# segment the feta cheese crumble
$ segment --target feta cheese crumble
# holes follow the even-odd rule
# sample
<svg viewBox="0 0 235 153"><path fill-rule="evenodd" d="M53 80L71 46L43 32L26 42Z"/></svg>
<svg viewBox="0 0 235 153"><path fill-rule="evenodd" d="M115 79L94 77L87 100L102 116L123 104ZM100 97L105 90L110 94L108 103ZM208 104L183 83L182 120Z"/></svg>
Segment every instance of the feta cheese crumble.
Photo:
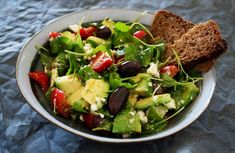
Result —
<svg viewBox="0 0 235 153"><path fill-rule="evenodd" d="M129 112L130 115L134 116L135 114L135 112Z"/></svg>
<svg viewBox="0 0 235 153"><path fill-rule="evenodd" d="M157 63L155 63L151 62L150 65L151 66L147 69L147 73L148 73L158 78L160 77L160 75L158 69Z"/></svg>
<svg viewBox="0 0 235 153"><path fill-rule="evenodd" d="M99 116L102 118L104 118L104 114L100 113L99 112Z"/></svg>
<svg viewBox="0 0 235 153"><path fill-rule="evenodd" d="M83 123L84 121L83 115L80 115L79 118Z"/></svg>
<svg viewBox="0 0 235 153"><path fill-rule="evenodd" d="M147 117L143 111L138 111L137 113L139 116L141 123L146 124L148 122L148 118Z"/></svg>
<svg viewBox="0 0 235 153"><path fill-rule="evenodd" d="M92 48L90 44L85 44L83 48L85 53L90 54L88 53L92 52Z"/></svg>
<svg viewBox="0 0 235 153"><path fill-rule="evenodd" d="M167 109L176 109L176 105L174 100L172 98L172 100L164 105L167 107L169 108Z"/></svg>
<svg viewBox="0 0 235 153"><path fill-rule="evenodd" d="M93 113L94 112L98 110L98 108L97 104L91 104L90 109Z"/></svg>

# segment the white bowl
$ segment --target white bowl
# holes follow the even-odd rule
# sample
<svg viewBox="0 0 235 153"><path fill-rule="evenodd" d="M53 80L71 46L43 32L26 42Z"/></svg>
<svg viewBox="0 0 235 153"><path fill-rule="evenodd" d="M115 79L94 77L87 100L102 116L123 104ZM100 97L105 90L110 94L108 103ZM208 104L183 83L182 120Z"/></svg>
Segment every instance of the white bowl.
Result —
<svg viewBox="0 0 235 153"><path fill-rule="evenodd" d="M54 31L60 31L68 27L68 25L78 23L85 16L86 18L84 22L88 21L98 21L102 20L107 17L108 17L114 20L127 21L132 21L138 17L142 12L134 10L114 9L102 9L98 10L89 10L81 12L76 12L65 15L51 22L41 30L32 37L25 45L19 54L16 66L16 76L18 85L23 95L30 105L40 114L47 119L53 123L66 130L83 137L98 141L104 142L119 143L136 142L147 141L155 139L159 139L173 134L181 130L190 124L194 121L201 115L208 105L213 94L215 86L215 74L213 69L208 72L203 74L203 80L200 93L196 100L192 103L176 117L170 121L170 123L166 129L162 131L148 136L133 138L113 138L102 136L100 136L88 131L82 127L74 127L59 119L43 107L39 101L35 96L32 89L28 75L31 68L32 61L33 61L37 53L35 49L35 45L44 44L48 40L48 36L49 32ZM140 18L140 22L146 25L151 25L154 15L155 14L147 13Z"/></svg>

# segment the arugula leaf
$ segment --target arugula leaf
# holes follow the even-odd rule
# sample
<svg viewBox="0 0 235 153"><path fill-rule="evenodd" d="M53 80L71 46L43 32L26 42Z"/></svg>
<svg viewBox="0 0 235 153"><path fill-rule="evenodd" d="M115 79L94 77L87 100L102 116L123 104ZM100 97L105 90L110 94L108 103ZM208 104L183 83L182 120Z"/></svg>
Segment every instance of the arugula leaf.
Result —
<svg viewBox="0 0 235 153"><path fill-rule="evenodd" d="M153 56L153 48L147 48L147 49L140 51L140 55L136 57L139 57L137 59L140 64L144 66L145 66L149 65Z"/></svg>
<svg viewBox="0 0 235 153"><path fill-rule="evenodd" d="M130 44L125 46L125 60L128 61L135 61L139 63L144 66L150 65L148 64L150 63L153 56L153 48L149 48L143 49L143 45L141 48L141 46L137 46L134 44Z"/></svg>
<svg viewBox="0 0 235 153"><path fill-rule="evenodd" d="M132 44L129 44L124 46L125 54L125 60L128 61L137 61L138 63L137 57L138 59L139 51L139 50L136 45Z"/></svg>
<svg viewBox="0 0 235 153"><path fill-rule="evenodd" d="M47 67L45 68L50 69L54 58L49 56L49 55L46 54L42 52L38 53L40 54L40 60L44 67Z"/></svg>
<svg viewBox="0 0 235 153"><path fill-rule="evenodd" d="M55 59L48 54L48 50L41 46L37 46L35 47L37 51L38 51L40 56L40 60L42 64L43 65L45 70L48 71L46 70L51 70L53 60Z"/></svg>
<svg viewBox="0 0 235 153"><path fill-rule="evenodd" d="M64 52L60 52L57 56L53 61L52 66L52 68L57 68L59 76L60 76L64 75L67 71L69 67L69 63L67 58L67 54Z"/></svg>
<svg viewBox="0 0 235 153"><path fill-rule="evenodd" d="M130 29L130 27L124 23L122 22L117 22L115 25L115 29L121 32L128 32Z"/></svg>
<svg viewBox="0 0 235 153"><path fill-rule="evenodd" d="M78 75L85 81L86 81L92 78L94 79L98 79L102 77L97 73L90 67L86 65L82 67L81 67L79 71L78 70Z"/></svg>
<svg viewBox="0 0 235 153"><path fill-rule="evenodd" d="M166 121L164 122L163 122L159 124L156 122L149 122L145 125L143 127L143 134L150 134L158 132L163 130L167 125L167 121Z"/></svg>
<svg viewBox="0 0 235 153"><path fill-rule="evenodd" d="M172 87L180 84L178 83L180 82L178 82L170 76L168 74L164 73L165 74L161 74L160 77L162 80L161 82L160 80L160 84L163 86L161 87Z"/></svg>
<svg viewBox="0 0 235 153"><path fill-rule="evenodd" d="M95 54L100 51L107 52L111 57L112 55L112 54L110 50L108 49L107 48L105 45L99 45L92 51L91 56Z"/></svg>
<svg viewBox="0 0 235 153"><path fill-rule="evenodd" d="M165 44L164 43L160 43L159 46L155 47L150 47L153 48L154 48L154 60L153 58L154 62L157 62L161 57L161 56L165 49Z"/></svg>
<svg viewBox="0 0 235 153"><path fill-rule="evenodd" d="M118 73L114 72L112 72L111 74L110 72L109 81L111 89L115 89L122 86L128 88L128 89L133 88L135 88L137 84L132 85L132 84L126 82L122 82L122 80L119 75Z"/></svg>
<svg viewBox="0 0 235 153"><path fill-rule="evenodd" d="M119 46L124 44L129 43L133 41L133 36L128 32L117 32L117 34L113 37L112 42L113 40L113 46Z"/></svg>
<svg viewBox="0 0 235 153"><path fill-rule="evenodd" d="M76 37L76 41L74 43L74 52L83 53L84 53L84 48L82 47L84 47L80 34L77 34Z"/></svg>
<svg viewBox="0 0 235 153"><path fill-rule="evenodd" d="M69 62L69 67L70 65L69 69L66 74L67 75L74 73L76 73L79 68L80 64L78 63L77 59L74 55L70 54L68 54Z"/></svg>

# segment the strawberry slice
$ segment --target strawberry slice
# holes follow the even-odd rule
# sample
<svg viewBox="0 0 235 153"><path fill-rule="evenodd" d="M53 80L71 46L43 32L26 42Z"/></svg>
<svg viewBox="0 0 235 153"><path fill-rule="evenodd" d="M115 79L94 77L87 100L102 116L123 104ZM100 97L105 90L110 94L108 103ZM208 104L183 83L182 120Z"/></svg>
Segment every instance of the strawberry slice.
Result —
<svg viewBox="0 0 235 153"><path fill-rule="evenodd" d="M30 72L29 74L30 78L31 78L38 83L41 87L43 92L46 92L49 86L49 78L45 72L41 71L36 71L34 72Z"/></svg>
<svg viewBox="0 0 235 153"><path fill-rule="evenodd" d="M65 118L68 118L70 115L70 107L68 103L67 103L65 99L65 95L63 91L57 88L56 88L52 91L51 96L51 100L53 109L56 109L57 112Z"/></svg>
<svg viewBox="0 0 235 153"><path fill-rule="evenodd" d="M101 124L103 120L100 116L89 113L85 114L83 114L84 123L85 123L87 127L91 129L96 127L100 124Z"/></svg>

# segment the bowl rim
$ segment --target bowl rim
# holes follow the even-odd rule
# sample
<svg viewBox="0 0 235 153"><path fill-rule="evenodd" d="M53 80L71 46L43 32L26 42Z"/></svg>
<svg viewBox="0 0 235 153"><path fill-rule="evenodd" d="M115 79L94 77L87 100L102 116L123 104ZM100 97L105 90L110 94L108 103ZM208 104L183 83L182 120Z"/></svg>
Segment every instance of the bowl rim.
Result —
<svg viewBox="0 0 235 153"><path fill-rule="evenodd" d="M45 114L42 113L35 107L29 101L31 100L26 98L27 94L23 92L25 88L21 86L19 82L20 82L19 77L20 73L19 72L19 64L22 57L24 53L24 51L26 47L31 41L34 38L51 24L55 22L73 14L81 13L84 12L88 12L96 10L97 11L115 11L113 10L120 11L132 11L137 13L141 13L144 12L136 9L129 9L109 8L99 8L97 9L93 9L78 11L68 13L57 18L51 20L46 23L41 29L28 39L20 51L20 52L17 59L16 66L16 73L15 71L16 77L17 85L20 90L21 93L29 105L41 116L52 123L63 129L67 131L75 134L84 138L88 138L88 139L100 142L113 143L124 143L141 142L148 141L156 139L160 139L171 135L187 127L188 126L198 118L205 110L208 106L213 95L216 83L216 77L214 67L209 71L211 78L211 89L207 95L207 100L203 106L198 113L194 116L186 123L182 126L178 128L174 131L169 132L161 137L157 137L157 133L149 136L137 138L111 138L93 135L85 132L80 131L69 126L60 121L55 118L54 117L55 121L52 120L47 118ZM148 12L145 14L154 15L154 13ZM37 102L39 103L38 99ZM51 113L50 116L52 116Z"/></svg>

